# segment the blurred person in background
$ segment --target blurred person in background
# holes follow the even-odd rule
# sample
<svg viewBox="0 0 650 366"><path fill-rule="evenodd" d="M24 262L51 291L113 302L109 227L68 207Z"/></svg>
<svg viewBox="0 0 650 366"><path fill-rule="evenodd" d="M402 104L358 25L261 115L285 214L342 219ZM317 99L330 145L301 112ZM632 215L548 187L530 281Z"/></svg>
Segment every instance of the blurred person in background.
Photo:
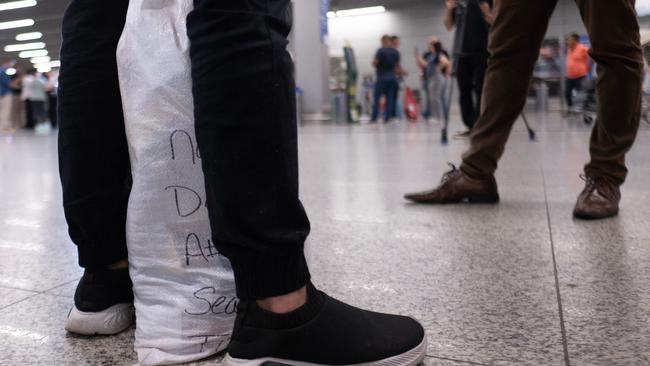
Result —
<svg viewBox="0 0 650 366"><path fill-rule="evenodd" d="M27 74L23 81L23 94L28 102L34 121L34 126L40 129L44 127L43 125L48 121L47 108L46 110L47 102L46 84L42 79L35 68L32 68L27 71Z"/></svg>
<svg viewBox="0 0 650 366"><path fill-rule="evenodd" d="M580 43L580 36L576 33L572 33L566 37L567 53L566 62L565 99L570 113L571 112L580 112L580 108L574 107L573 96L575 92L579 92L582 88L583 83L586 79L589 73L590 65L589 48L586 46Z"/></svg>
<svg viewBox="0 0 650 366"><path fill-rule="evenodd" d="M446 52L443 48L442 43L433 36L428 46L428 51L422 56L417 48L415 54L419 68L424 69L424 77L427 82L426 86L428 99L427 103L429 107L429 121L434 122L439 122L447 116L447 110L446 92L449 78L451 71L451 63Z"/></svg>
<svg viewBox="0 0 650 366"><path fill-rule="evenodd" d="M398 68L396 72L398 80L398 83L395 87L394 93L394 97L392 101L393 105L392 110L393 112L391 118L392 119L398 118L401 119L403 118L403 114L400 101L401 101L400 94L401 87L400 86L404 79L407 74L405 70ZM401 45L401 40L398 35L391 36L391 41L392 47L400 53L399 49Z"/></svg>
<svg viewBox="0 0 650 366"><path fill-rule="evenodd" d="M427 60L431 54L429 50L429 45L437 41L437 37L433 36L429 36L427 40L427 44L426 51L421 54L419 48L415 47L415 57L417 66L420 70L420 74L422 82L421 88L422 92L421 105L421 113L423 118L427 120L431 117L431 113L429 97L428 82L426 70L426 63L421 62L421 60Z"/></svg>
<svg viewBox="0 0 650 366"><path fill-rule="evenodd" d="M460 106L463 123L467 127L467 131L458 134L457 137L468 137L481 112L481 98L488 58L488 38L490 27L494 19L492 11L493 0L447 0L447 8L444 18L444 23L449 32L455 28L458 36L457 41L463 44L458 50L459 54L453 57L458 57L456 74L459 90ZM465 28L460 30L457 26L459 21L458 16L461 11L465 11Z"/></svg>
<svg viewBox="0 0 650 366"><path fill-rule="evenodd" d="M24 107L23 106L25 117L25 128L30 129L34 129L36 125L36 122L34 118L31 102L31 90L25 86L29 83L35 78L35 74L31 76L29 68L24 74L21 79L21 100L23 101Z"/></svg>
<svg viewBox="0 0 650 366"><path fill-rule="evenodd" d="M384 35L381 40L382 47L377 52L373 61L373 65L376 69L376 79L374 95L373 109L371 123L376 123L378 119L380 110L381 98L385 97L384 110L384 122L388 123L395 114L397 92L399 88L399 80L398 75L401 74L400 59L400 54L395 47L396 44L391 36ZM399 45L399 40L397 40L397 45Z"/></svg>
<svg viewBox="0 0 650 366"><path fill-rule="evenodd" d="M11 86L11 75L8 74L8 70L13 68L16 62L12 59L5 59L0 67L0 131L9 133L14 132L17 128L17 122L11 119L11 113L13 97Z"/></svg>
<svg viewBox="0 0 650 366"><path fill-rule="evenodd" d="M44 74L46 81L45 87L47 94L48 98L47 109L48 113L48 117L53 128L57 127L57 99L58 79L58 72L54 71L49 72Z"/></svg>
<svg viewBox="0 0 650 366"><path fill-rule="evenodd" d="M12 94L13 98L12 97L11 115L10 119L15 122L18 128L24 128L27 122L26 117L25 104L21 98L22 94L22 86L24 75L24 73L20 67L16 67L16 73L12 76L11 85Z"/></svg>

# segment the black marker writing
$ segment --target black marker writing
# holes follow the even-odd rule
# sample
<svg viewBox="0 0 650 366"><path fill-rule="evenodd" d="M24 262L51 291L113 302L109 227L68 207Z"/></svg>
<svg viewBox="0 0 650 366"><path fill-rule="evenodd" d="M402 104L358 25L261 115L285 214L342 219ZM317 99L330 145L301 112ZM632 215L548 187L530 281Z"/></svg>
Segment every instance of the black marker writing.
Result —
<svg viewBox="0 0 650 366"><path fill-rule="evenodd" d="M170 136L170 144L172 157L172 161L176 159L176 155L174 143L174 138L177 134L181 134L186 137L189 142L191 150L192 155L192 163L196 165L196 159L198 151L195 148L195 146L191 136L187 131L181 130L174 130Z"/></svg>
<svg viewBox="0 0 650 366"><path fill-rule="evenodd" d="M198 338L203 338L203 342L201 344L201 348L199 352L203 352L204 348L205 345L211 342L218 340L218 343L216 349L219 350L223 344L229 340L230 336L230 334L220 334L218 335L199 335L189 336L187 337L191 339Z"/></svg>
<svg viewBox="0 0 650 366"><path fill-rule="evenodd" d="M169 186L164 188L167 190L173 189L174 193L174 197L178 215L181 217L188 217L195 213L200 209L203 204L203 201L201 197L197 192L190 188L182 186ZM189 201L194 201L194 203L189 210L184 210L181 204L181 201L185 202L188 200L182 200L181 196L185 197L189 197Z"/></svg>
<svg viewBox="0 0 650 366"><path fill-rule="evenodd" d="M234 297L230 298L223 296L217 295L215 287L205 287L193 293L193 297L197 300L197 304L202 304L194 311L185 310L186 314L199 316L211 313L215 315L220 315L222 314L231 315L237 312L238 299Z"/></svg>
<svg viewBox="0 0 650 366"><path fill-rule="evenodd" d="M209 238L203 246L201 241L197 234L191 232L186 238L185 243L186 261L186 265L190 267L190 259L198 257L203 258L204 262L209 262L209 258L213 258L220 255L216 247Z"/></svg>

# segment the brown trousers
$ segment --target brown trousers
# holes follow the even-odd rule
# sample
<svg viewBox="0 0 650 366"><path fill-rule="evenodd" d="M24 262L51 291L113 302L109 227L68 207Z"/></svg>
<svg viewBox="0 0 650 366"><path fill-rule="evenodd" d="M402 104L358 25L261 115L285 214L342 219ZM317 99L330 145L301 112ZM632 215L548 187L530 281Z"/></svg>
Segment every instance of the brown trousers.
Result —
<svg viewBox="0 0 650 366"><path fill-rule="evenodd" d="M626 177L625 155L633 145L639 127L642 91L643 62L638 23L635 10L635 0L576 0L592 43L591 56L598 64L598 121L592 133L590 147L591 161L585 167L586 174L592 176L604 176L621 185ZM464 155L461 168L465 173L476 178L494 174L513 125L523 110L534 66L538 58L540 48L548 27L548 23L558 0L495 0L496 18L491 32L489 44L490 58L484 86L481 116L472 131L470 150Z"/></svg>

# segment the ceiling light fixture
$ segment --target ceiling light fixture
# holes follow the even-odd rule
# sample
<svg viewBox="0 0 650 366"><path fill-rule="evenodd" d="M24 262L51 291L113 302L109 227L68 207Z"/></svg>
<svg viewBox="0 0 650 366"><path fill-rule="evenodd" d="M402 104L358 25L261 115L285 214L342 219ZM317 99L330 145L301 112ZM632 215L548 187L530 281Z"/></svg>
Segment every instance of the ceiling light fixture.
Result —
<svg viewBox="0 0 650 366"><path fill-rule="evenodd" d="M0 3L0 11L10 10L15 9L30 7L36 6L37 5L37 1L33 0L23 0L19 1L15 1L3 3Z"/></svg>
<svg viewBox="0 0 650 366"><path fill-rule="evenodd" d="M23 41L34 40L42 38L42 33L38 32L31 32L29 33L25 33L19 34L16 36L16 40L19 41Z"/></svg>
<svg viewBox="0 0 650 366"><path fill-rule="evenodd" d="M6 69L5 73L10 76L12 76L16 74L17 70L14 68L10 68Z"/></svg>
<svg viewBox="0 0 650 366"><path fill-rule="evenodd" d="M38 50L26 51L20 52L18 56L21 58L29 58L46 56L48 55L48 51L44 49L40 49L42 50Z"/></svg>
<svg viewBox="0 0 650 366"><path fill-rule="evenodd" d="M24 20L19 20L3 22L0 22L0 30L3 30L17 28L33 26L35 23L33 19L22 19Z"/></svg>
<svg viewBox="0 0 650 366"><path fill-rule="evenodd" d="M345 17L367 15L378 14L386 12L386 8L383 6L375 6L371 7L367 7L351 9L343 10L335 11L337 12L331 11L326 14L328 18Z"/></svg>
<svg viewBox="0 0 650 366"><path fill-rule="evenodd" d="M49 56L43 56L39 57L35 57L29 60L33 64L38 64L49 63L51 59Z"/></svg>
<svg viewBox="0 0 650 366"><path fill-rule="evenodd" d="M4 47L4 51L7 52L13 52L22 51L33 50L42 49L46 47L46 44L42 42L33 42L35 43L16 44L12 45L8 45Z"/></svg>
<svg viewBox="0 0 650 366"><path fill-rule="evenodd" d="M46 65L42 65L36 68L39 73L44 73L52 71L52 67L48 64L44 64Z"/></svg>
<svg viewBox="0 0 650 366"><path fill-rule="evenodd" d="M53 68L60 68L61 64L61 63L59 60L55 60L50 62L50 66Z"/></svg>

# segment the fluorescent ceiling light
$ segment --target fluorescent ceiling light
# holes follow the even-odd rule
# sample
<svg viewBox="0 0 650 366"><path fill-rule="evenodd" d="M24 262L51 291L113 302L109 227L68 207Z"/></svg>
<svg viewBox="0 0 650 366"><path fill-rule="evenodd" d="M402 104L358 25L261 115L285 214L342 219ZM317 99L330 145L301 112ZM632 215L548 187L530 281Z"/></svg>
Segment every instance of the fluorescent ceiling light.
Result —
<svg viewBox="0 0 650 366"><path fill-rule="evenodd" d="M37 68L37 71L41 73L44 73L52 71L52 67L48 65L44 65Z"/></svg>
<svg viewBox="0 0 650 366"><path fill-rule="evenodd" d="M38 70L45 69L49 69L46 71L40 71L42 72L46 72L50 71L54 68L59 68L60 66L60 61L56 60L56 61L37 63L35 63L34 66Z"/></svg>
<svg viewBox="0 0 650 366"><path fill-rule="evenodd" d="M17 70L14 68L10 68L6 69L5 73L10 76L12 76L16 74Z"/></svg>
<svg viewBox="0 0 650 366"><path fill-rule="evenodd" d="M367 7L335 11L337 12L328 12L327 15L328 18L343 17L356 16L376 14L382 13L386 12L386 8L383 6L375 6L371 7Z"/></svg>
<svg viewBox="0 0 650 366"><path fill-rule="evenodd" d="M19 41L23 41L34 40L42 38L42 33L38 32L32 32L30 33L25 33L19 34L16 36L16 40Z"/></svg>
<svg viewBox="0 0 650 366"><path fill-rule="evenodd" d="M42 42L33 42L35 43L16 44L12 45L8 45L4 47L4 51L7 52L12 52L23 51L41 49L45 48L46 44Z"/></svg>
<svg viewBox="0 0 650 366"><path fill-rule="evenodd" d="M49 56L42 56L40 57L35 57L30 60L31 63L34 64L38 64L49 63L51 59Z"/></svg>
<svg viewBox="0 0 650 366"><path fill-rule="evenodd" d="M48 55L48 51L44 49L39 50L25 51L19 53L19 57L22 58L31 58L36 57L47 56Z"/></svg>
<svg viewBox="0 0 650 366"><path fill-rule="evenodd" d="M15 1L3 3L0 3L0 11L10 10L15 9L30 7L36 6L37 5L37 1L33 0L25 0L21 1Z"/></svg>
<svg viewBox="0 0 650 366"><path fill-rule="evenodd" d="M33 26L35 23L33 19L22 19L24 20L19 20L3 22L0 22L0 30L10 29L24 27Z"/></svg>

